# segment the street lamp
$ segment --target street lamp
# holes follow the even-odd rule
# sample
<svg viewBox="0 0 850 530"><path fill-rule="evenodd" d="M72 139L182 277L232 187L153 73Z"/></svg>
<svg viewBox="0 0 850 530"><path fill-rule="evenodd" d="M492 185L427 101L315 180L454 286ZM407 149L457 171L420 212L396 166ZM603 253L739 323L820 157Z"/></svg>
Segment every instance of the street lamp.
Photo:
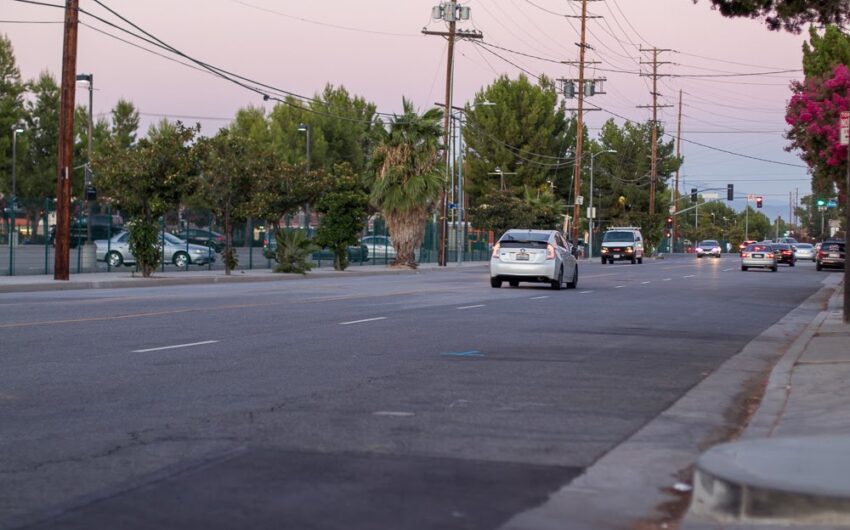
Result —
<svg viewBox="0 0 850 530"><path fill-rule="evenodd" d="M589 197L589 224L588 247L588 258L592 258L593 244L593 214L595 213L593 209L593 187L594 161L595 157L601 154L612 153L617 153L617 150L609 149L590 154L591 161Z"/></svg>
<svg viewBox="0 0 850 530"><path fill-rule="evenodd" d="M11 198L10 217L11 223L9 239L10 251L10 275L14 274L13 265L14 267L14 244L16 244L17 235L15 215L17 201L16 188L16 139L17 135L23 133L24 129L21 125L17 124L12 127L13 142L12 157L12 169Z"/></svg>
<svg viewBox="0 0 850 530"><path fill-rule="evenodd" d="M301 123L297 126L297 131L306 133L306 169L309 173L311 166L311 127L309 124ZM309 235L309 227L310 213L309 204L305 204L304 209L304 225Z"/></svg>
<svg viewBox="0 0 850 530"><path fill-rule="evenodd" d="M87 229L86 245L92 245L92 217L93 205L90 199L94 197L91 183L92 167L92 144L93 122L93 74L76 74L76 81L83 81L87 83L89 94L89 106L88 125L87 130L88 134L87 143L87 161L84 171L84 195L87 205L87 214L88 218L86 223Z"/></svg>

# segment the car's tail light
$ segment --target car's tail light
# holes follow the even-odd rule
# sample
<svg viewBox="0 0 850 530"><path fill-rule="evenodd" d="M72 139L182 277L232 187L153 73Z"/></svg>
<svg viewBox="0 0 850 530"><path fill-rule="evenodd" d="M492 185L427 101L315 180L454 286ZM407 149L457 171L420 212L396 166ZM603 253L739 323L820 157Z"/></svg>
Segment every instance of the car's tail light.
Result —
<svg viewBox="0 0 850 530"><path fill-rule="evenodd" d="M767 253L765 256L768 258L773 258L774 256L774 254L772 253Z"/></svg>
<svg viewBox="0 0 850 530"><path fill-rule="evenodd" d="M551 260L555 259L555 249L553 245L549 244L548 246L547 244L547 254L546 258L547 260Z"/></svg>
<svg viewBox="0 0 850 530"><path fill-rule="evenodd" d="M823 251L819 251L818 254L819 257L826 257L827 255L827 253Z"/></svg>
<svg viewBox="0 0 850 530"><path fill-rule="evenodd" d="M742 252L742 258L748 258L750 257L750 253L746 252Z"/></svg>
<svg viewBox="0 0 850 530"><path fill-rule="evenodd" d="M492 257L493 258L497 258L499 257L500 243L496 243L493 248Z"/></svg>

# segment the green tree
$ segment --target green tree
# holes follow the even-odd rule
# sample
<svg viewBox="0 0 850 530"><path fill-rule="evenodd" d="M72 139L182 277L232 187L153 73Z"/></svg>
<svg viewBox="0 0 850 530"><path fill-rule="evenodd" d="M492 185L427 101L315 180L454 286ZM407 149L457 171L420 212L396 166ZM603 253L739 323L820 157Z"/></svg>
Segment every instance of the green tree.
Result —
<svg viewBox="0 0 850 530"><path fill-rule="evenodd" d="M797 34L805 24L817 24L823 26L830 24L842 26L850 20L850 4L845 0L710 0L713 8L718 9L723 16L732 17L763 18L769 30L778 30L783 29ZM691 0L696 4L699 0Z"/></svg>
<svg viewBox="0 0 850 530"><path fill-rule="evenodd" d="M442 135L441 119L443 114L441 110L433 108L420 115L415 111L412 102L403 98L403 114L394 116L390 123L390 129L376 149L373 157L374 171L371 186L371 203L382 212L392 237L397 256L392 265L416 268L414 251L422 242L429 209L440 195L443 179L439 157L440 139Z"/></svg>
<svg viewBox="0 0 850 530"><path fill-rule="evenodd" d="M12 137L9 133L14 125L22 122L25 115L24 100L25 86L21 79L20 71L17 65L13 47L11 41L4 35L0 33L0 132L0 168L9 176L0 181L1 189L6 193L11 193L11 165Z"/></svg>
<svg viewBox="0 0 850 530"><path fill-rule="evenodd" d="M303 274L312 269L313 264L309 260L310 256L317 248L309 238L305 230L295 230L286 229L276 232L275 236L277 247L275 252L278 263L274 272Z"/></svg>
<svg viewBox="0 0 850 530"><path fill-rule="evenodd" d="M809 33L809 42L803 42L803 68L805 78L820 77L831 74L838 64L850 64L850 37L833 24L826 27L821 36L815 27L811 27Z"/></svg>
<svg viewBox="0 0 850 530"><path fill-rule="evenodd" d="M345 270L348 265L348 246L358 244L358 235L362 230L366 218L368 203L368 196L359 185L348 164L337 165L335 184L333 189L321 197L317 204L317 210L324 215L321 220L315 240L318 245L331 249L334 254L334 270Z"/></svg>
<svg viewBox="0 0 850 530"><path fill-rule="evenodd" d="M574 128L569 132L563 104L558 102L558 97L550 81L543 77L537 85L530 83L527 77L521 75L515 81L504 75L475 95L474 104L467 107L465 113L464 139L467 146L464 172L470 204L474 206L483 197L492 198L492 192L500 190L500 177L492 174L498 170L504 172L505 187L522 198L523 187L534 189L558 178L558 169L565 178L571 165L565 161L565 151L575 140L575 123L569 123ZM565 182L555 182L559 198L567 199L569 185Z"/></svg>
<svg viewBox="0 0 850 530"><path fill-rule="evenodd" d="M132 102L127 101L123 99L119 99L112 111L112 134L115 138L115 146L126 149L135 144L137 136L140 120L139 114Z"/></svg>
<svg viewBox="0 0 850 530"><path fill-rule="evenodd" d="M159 219L178 205L183 197L194 192L192 176L197 175L198 163L192 145L199 128L188 128L179 122L173 124L163 121L159 126L151 127L147 137L140 140L128 148L123 147L124 138L116 136L109 140L107 149L94 160L96 184L112 198L121 211L131 217L130 226L130 249L144 277L150 277L160 260L158 237Z"/></svg>
<svg viewBox="0 0 850 530"><path fill-rule="evenodd" d="M322 142L316 145L321 149L313 157L313 163L329 170L339 163L349 163L354 173L362 173L366 167L367 159L379 138L379 126L376 122L376 106L361 97L353 96L342 86L338 87L328 84L321 93L310 102L310 108L313 112L307 118L313 129L310 134L322 137Z"/></svg>
<svg viewBox="0 0 850 530"><path fill-rule="evenodd" d="M229 275L239 262L233 244L233 222L244 221L247 217L252 199L252 185L268 167L261 162L260 151L254 142L248 138L223 128L214 138L201 140L196 148L200 151L202 173L198 180L198 195L205 206L211 210L214 215L223 220L224 226L225 244L222 255L225 266L225 274Z"/></svg>
<svg viewBox="0 0 850 530"><path fill-rule="evenodd" d="M513 228L531 228L535 218L527 203L509 191L493 191L481 198L476 206L471 207L469 211L470 220L476 227L493 232L497 239L507 230Z"/></svg>

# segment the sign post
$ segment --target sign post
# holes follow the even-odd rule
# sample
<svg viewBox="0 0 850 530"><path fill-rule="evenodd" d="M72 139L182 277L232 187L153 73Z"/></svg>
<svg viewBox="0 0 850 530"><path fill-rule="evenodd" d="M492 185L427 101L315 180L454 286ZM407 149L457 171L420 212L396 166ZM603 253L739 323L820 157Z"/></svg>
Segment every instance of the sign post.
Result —
<svg viewBox="0 0 850 530"><path fill-rule="evenodd" d="M847 147L847 156L846 165L844 213L845 215L844 223L845 239L845 256L850 245L850 111L842 111L840 115L840 144ZM845 258L844 273L844 290L843 313L843 319L845 323L850 323L850 268L846 262Z"/></svg>

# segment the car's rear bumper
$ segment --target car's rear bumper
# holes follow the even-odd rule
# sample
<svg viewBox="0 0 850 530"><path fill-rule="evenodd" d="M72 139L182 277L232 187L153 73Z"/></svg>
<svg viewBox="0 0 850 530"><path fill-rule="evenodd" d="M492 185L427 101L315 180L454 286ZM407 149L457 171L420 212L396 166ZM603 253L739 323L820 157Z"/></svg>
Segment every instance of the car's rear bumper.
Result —
<svg viewBox="0 0 850 530"><path fill-rule="evenodd" d="M844 268L845 260L839 259L835 259L823 258L818 261L821 267L832 268Z"/></svg>
<svg viewBox="0 0 850 530"><path fill-rule="evenodd" d="M542 263L515 263L503 262L497 259L491 259L490 266L490 278L516 279L520 281L550 281L556 278L556 260L548 260Z"/></svg>
<svg viewBox="0 0 850 530"><path fill-rule="evenodd" d="M752 267L774 267L779 263L773 259L767 259L749 258L747 259L742 259L741 266Z"/></svg>

